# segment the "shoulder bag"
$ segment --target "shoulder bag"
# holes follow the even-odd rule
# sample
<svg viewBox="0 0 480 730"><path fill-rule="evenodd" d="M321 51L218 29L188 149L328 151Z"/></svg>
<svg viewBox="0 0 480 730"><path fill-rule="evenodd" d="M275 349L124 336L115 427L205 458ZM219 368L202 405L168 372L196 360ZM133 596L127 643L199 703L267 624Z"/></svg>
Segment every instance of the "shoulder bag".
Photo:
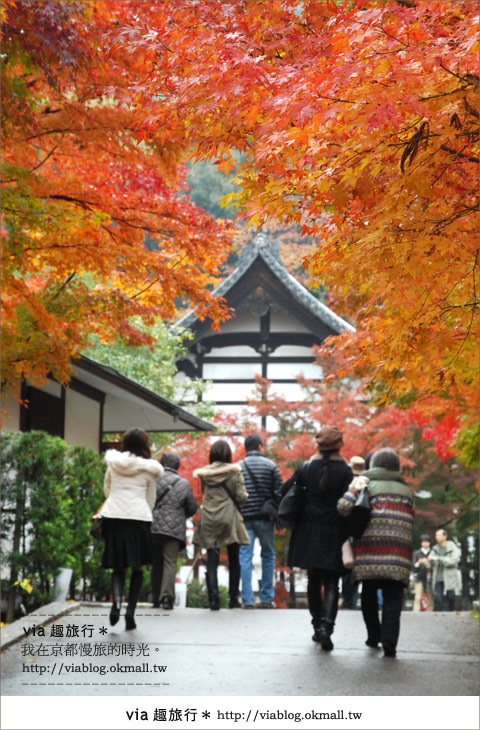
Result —
<svg viewBox="0 0 480 730"><path fill-rule="evenodd" d="M349 535L358 540L363 534L370 520L371 514L371 499L368 487L364 487L358 495L355 503L347 519L347 530Z"/></svg>
<svg viewBox="0 0 480 730"><path fill-rule="evenodd" d="M154 510L156 510L165 497L172 488L180 481L181 477L176 478L173 482L168 484L167 487L163 493L157 498L154 506Z"/></svg>
<svg viewBox="0 0 480 730"><path fill-rule="evenodd" d="M343 565L345 569L350 570L354 567L354 555L352 546L350 541L347 539L342 545L342 559Z"/></svg>
<svg viewBox="0 0 480 730"><path fill-rule="evenodd" d="M277 516L278 508L274 497L265 498L259 513L264 517L273 522ZM255 480L253 473L250 468L247 464L244 458L243 463L245 468L248 473L253 486L256 492L262 496L260 491L257 486Z"/></svg>
<svg viewBox="0 0 480 730"><path fill-rule="evenodd" d="M241 508L235 498L226 485L222 484L223 485L220 485L226 492L233 503L240 514L241 515L242 515Z"/></svg>
<svg viewBox="0 0 480 730"><path fill-rule="evenodd" d="M294 484L290 488L283 497L278 508L276 524L278 528L285 528L293 530L303 510L304 505L305 487L299 482L304 469L303 465Z"/></svg>

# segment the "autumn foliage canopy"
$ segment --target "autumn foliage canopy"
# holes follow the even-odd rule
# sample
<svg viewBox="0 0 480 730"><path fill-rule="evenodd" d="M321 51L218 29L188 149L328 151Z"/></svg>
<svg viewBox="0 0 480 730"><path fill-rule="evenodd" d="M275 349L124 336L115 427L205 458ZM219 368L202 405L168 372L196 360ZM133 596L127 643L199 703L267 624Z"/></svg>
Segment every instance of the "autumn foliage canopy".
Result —
<svg viewBox="0 0 480 730"><path fill-rule="evenodd" d="M4 2L2 10L3 55L3 196L4 356L9 378L51 372L64 379L70 355L83 346L90 330L107 338L117 332L136 342L143 337L128 324L132 314L172 316L177 297L189 297L200 312L219 320L225 313L204 287L229 248L229 237L219 224L176 194L182 183L182 162L188 158L212 160L225 174L235 169L240 190L232 195L240 214L257 227L272 217L314 236L316 244L303 263L317 284L327 284L333 307L357 328L334 340L346 363L339 375L352 372L367 379L378 404L416 405L422 417L435 417L447 432L475 423L478 392L478 7L476 1L354 0L349 2L270 0L260 1L98 2ZM145 245L145 233L154 243L149 252Z"/></svg>
<svg viewBox="0 0 480 730"><path fill-rule="evenodd" d="M64 383L70 372L70 358L80 352L93 332L107 341L119 336L129 343L145 343L145 331L132 325L132 315L141 315L146 321L175 314L178 298L190 300L203 318L207 312L217 321L225 316L224 309L205 286L229 250L230 234L222 221L216 221L177 193L184 182L183 147L175 136L161 142L153 139L140 143L131 130L134 121L132 109L113 101L107 89L127 89L133 73L131 58L122 51L107 58L101 49L107 32L124 20L123 4L74 2L6 2L2 4L2 344L2 381L7 390L23 377L42 379L49 372Z"/></svg>
<svg viewBox="0 0 480 730"><path fill-rule="evenodd" d="M130 21L109 36L111 53L121 48L132 57L137 79L116 97L133 105L138 138L166 143L180 130L196 159L213 159L222 171L236 170L240 191L234 195L241 214L257 226L271 217L301 225L303 232L315 235L318 245L304 262L315 281L327 284L335 309L355 323L357 334L346 333L334 341L348 360L346 370L367 378L379 403L415 404L431 416L471 424L476 421L478 357L478 8L475 2L434 2L407 0L384 2L199 2L129 3ZM240 162L231 155L235 149L244 155Z"/></svg>

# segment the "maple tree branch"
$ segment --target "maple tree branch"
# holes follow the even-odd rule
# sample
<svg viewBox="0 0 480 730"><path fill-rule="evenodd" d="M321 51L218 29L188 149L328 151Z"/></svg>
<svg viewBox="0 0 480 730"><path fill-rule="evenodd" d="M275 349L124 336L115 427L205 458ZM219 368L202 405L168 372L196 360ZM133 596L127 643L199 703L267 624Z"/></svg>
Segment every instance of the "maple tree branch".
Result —
<svg viewBox="0 0 480 730"><path fill-rule="evenodd" d="M473 212L477 212L479 206L475 205L476 206L468 206L446 218L438 221L431 221L435 224L434 227L434 231L437 232L449 225L458 219Z"/></svg>
<svg viewBox="0 0 480 730"><path fill-rule="evenodd" d="M476 308L473 308L470 320L467 331L457 351L454 356L447 365L447 369L452 367L454 363L458 358L462 349L469 338L475 314L476 314Z"/></svg>
<svg viewBox="0 0 480 730"><path fill-rule="evenodd" d="M52 149L46 156L46 157L42 160L30 170L32 172L36 170L44 164L55 151L59 145L55 145Z"/></svg>
<svg viewBox="0 0 480 730"><path fill-rule="evenodd" d="M476 307L480 304L480 300L474 300L476 301L469 302L463 303L465 304L443 306L442 309L442 314L455 309L462 309L472 307Z"/></svg>
<svg viewBox="0 0 480 730"><path fill-rule="evenodd" d="M472 74L468 74L467 76L461 76L458 74L454 72L449 69L441 62L440 65L441 68L451 75L459 79L464 82L466 82L469 84L474 84L474 79L478 85L478 77Z"/></svg>
<svg viewBox="0 0 480 730"><path fill-rule="evenodd" d="M68 285L73 279L76 275L76 273L74 270L67 278L62 284L52 298L52 301L56 299L60 294Z"/></svg>
<svg viewBox="0 0 480 730"><path fill-rule="evenodd" d="M371 24L356 20L355 22L360 25L364 26L368 28L373 28L379 32L383 33L394 40L398 42L405 47L409 47L409 44L402 41L391 34L387 31L381 26L375 24Z"/></svg>
<svg viewBox="0 0 480 730"><path fill-rule="evenodd" d="M467 160L475 163L479 163L480 159L479 158L464 154L463 152L459 151L457 151L445 145L441 145L440 148L441 149L450 153L458 157L461 157L467 159Z"/></svg>

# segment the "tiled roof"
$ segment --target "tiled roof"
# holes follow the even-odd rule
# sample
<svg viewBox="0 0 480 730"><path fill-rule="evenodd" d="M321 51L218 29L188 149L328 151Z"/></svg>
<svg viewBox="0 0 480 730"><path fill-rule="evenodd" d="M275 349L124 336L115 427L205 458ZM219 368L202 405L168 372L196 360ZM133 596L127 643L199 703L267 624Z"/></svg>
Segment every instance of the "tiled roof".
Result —
<svg viewBox="0 0 480 730"><path fill-rule="evenodd" d="M294 277L289 273L279 258L278 245L271 241L266 234L260 232L251 243L244 247L237 268L214 290L215 294L226 298L228 293L233 286L246 272L254 263L257 258L261 258L274 274L288 289L291 293L293 298L307 309L316 317L338 334L346 330L354 332L354 327L337 315L328 307L317 299ZM176 327L191 328L198 320L196 313L192 310L176 323Z"/></svg>

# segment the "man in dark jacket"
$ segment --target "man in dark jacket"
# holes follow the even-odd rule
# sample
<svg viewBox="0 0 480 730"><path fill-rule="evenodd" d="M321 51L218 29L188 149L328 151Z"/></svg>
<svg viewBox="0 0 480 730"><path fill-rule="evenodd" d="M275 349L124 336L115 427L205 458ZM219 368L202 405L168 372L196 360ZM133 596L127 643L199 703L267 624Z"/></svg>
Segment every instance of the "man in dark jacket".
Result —
<svg viewBox="0 0 480 730"><path fill-rule="evenodd" d="M242 587L242 599L244 608L255 608L255 600L252 584L252 563L255 540L258 536L261 548L262 572L259 594L259 608L274 608L273 600L275 595L273 582L275 562L274 535L275 531L274 522L281 495L282 479L278 468L274 462L263 455L263 440L259 434L251 434L245 438L246 457L240 462L249 499L241 509L250 541L250 545L241 545L239 553Z"/></svg>
<svg viewBox="0 0 480 730"><path fill-rule="evenodd" d="M156 493L156 502L152 513L153 517L151 530L152 534L153 554L151 577L153 607L168 610L172 610L174 606L175 592L176 563L178 554L186 545L186 519L195 514L198 506L189 482L179 476L180 459L176 454L166 453L161 457L160 462L164 468L164 474L157 480Z"/></svg>

